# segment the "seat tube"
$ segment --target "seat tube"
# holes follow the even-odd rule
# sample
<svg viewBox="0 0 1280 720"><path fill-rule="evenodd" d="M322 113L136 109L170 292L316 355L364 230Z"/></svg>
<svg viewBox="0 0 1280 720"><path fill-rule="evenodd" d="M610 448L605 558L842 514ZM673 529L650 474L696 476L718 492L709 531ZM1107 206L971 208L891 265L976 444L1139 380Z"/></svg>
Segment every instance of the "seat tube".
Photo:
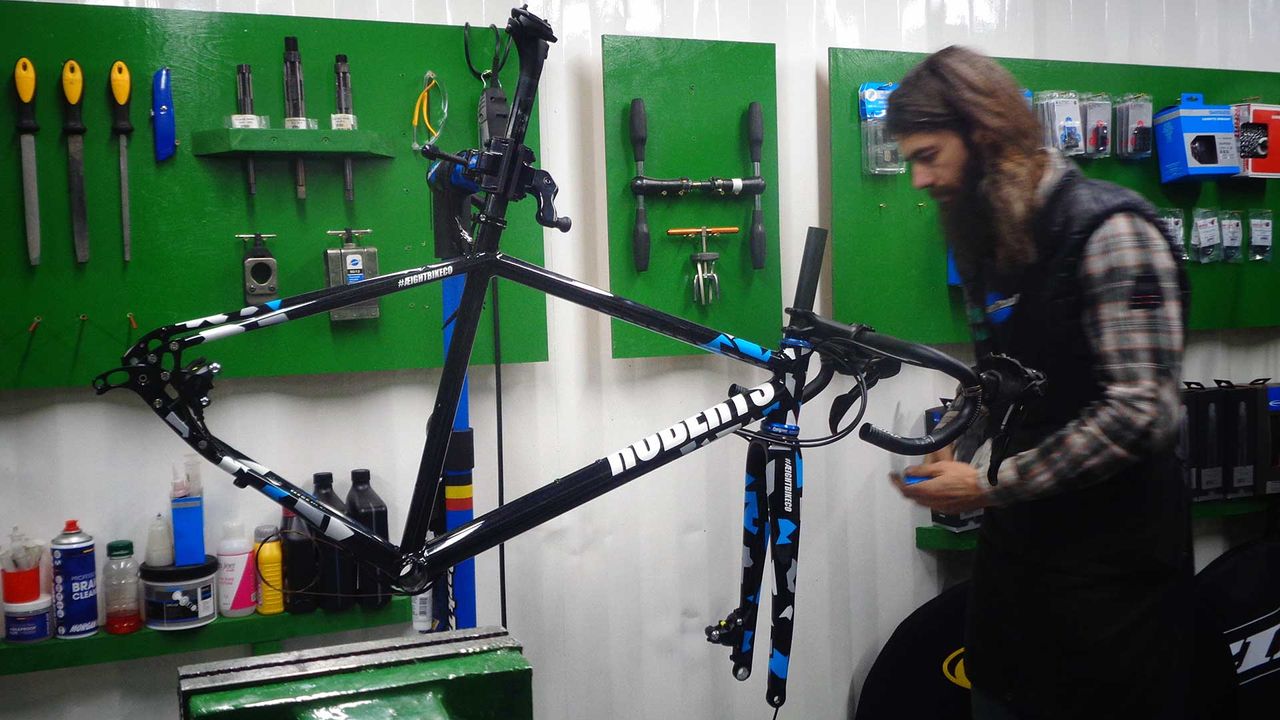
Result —
<svg viewBox="0 0 1280 720"><path fill-rule="evenodd" d="M453 321L453 335L442 373L432 413L428 421L427 436L420 461L416 483L400 547L402 552L412 553L422 549L425 544L433 502L437 494L455 418L464 383L487 288L492 275L491 266L485 265L468 272L457 314Z"/></svg>

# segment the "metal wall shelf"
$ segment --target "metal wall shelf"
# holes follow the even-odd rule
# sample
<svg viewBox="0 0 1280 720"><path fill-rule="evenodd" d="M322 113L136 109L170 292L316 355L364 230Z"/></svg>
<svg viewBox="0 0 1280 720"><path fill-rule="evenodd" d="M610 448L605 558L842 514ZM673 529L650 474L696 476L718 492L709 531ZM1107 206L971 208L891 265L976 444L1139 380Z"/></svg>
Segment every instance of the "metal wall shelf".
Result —
<svg viewBox="0 0 1280 720"><path fill-rule="evenodd" d="M254 654L278 652L284 639L375 627L410 622L410 597L393 597L389 605L377 610L366 610L358 606L343 612L331 613L320 610L307 614L252 615L240 618L219 618L207 626L181 631L158 631L145 628L127 635L111 635L101 631L88 638L66 640L52 639L35 643L0 643L0 675L10 675L44 670L129 660L162 655L191 652L238 645L251 645Z"/></svg>
<svg viewBox="0 0 1280 720"><path fill-rule="evenodd" d="M1273 506L1276 496L1220 500L1192 503L1192 518L1212 518L1261 513ZM916 527L916 548L928 550L967 551L975 549L977 544L977 530L972 530L958 533L936 526Z"/></svg>
<svg viewBox="0 0 1280 720"><path fill-rule="evenodd" d="M358 130L217 128L197 131L192 134L193 154L197 156L240 156L248 154L327 155L340 155L356 157L391 158L396 156L392 143L379 133ZM409 153L407 146L401 154Z"/></svg>

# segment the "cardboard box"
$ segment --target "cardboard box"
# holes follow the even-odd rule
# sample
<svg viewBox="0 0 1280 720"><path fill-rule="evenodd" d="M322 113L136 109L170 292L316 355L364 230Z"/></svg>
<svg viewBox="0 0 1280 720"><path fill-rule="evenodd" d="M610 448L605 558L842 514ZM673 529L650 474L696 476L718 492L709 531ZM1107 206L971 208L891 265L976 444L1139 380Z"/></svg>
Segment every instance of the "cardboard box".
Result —
<svg viewBox="0 0 1280 720"><path fill-rule="evenodd" d="M1241 160L1241 176L1271 178L1280 177L1280 146L1274 154L1269 151L1270 139L1274 138L1280 141L1280 105L1253 103L1241 103L1232 106L1234 123Z"/></svg>
<svg viewBox="0 0 1280 720"><path fill-rule="evenodd" d="M1215 380L1215 384L1223 390L1225 412L1222 420L1223 428L1224 494L1226 498L1248 497L1258 493L1259 478L1265 474L1268 442L1267 399L1266 379L1259 379L1245 385L1236 385L1229 381Z"/></svg>
<svg viewBox="0 0 1280 720"><path fill-rule="evenodd" d="M1206 105L1201 94L1184 93L1179 104L1161 110L1154 119L1161 182L1236 175L1241 172L1240 157L1236 136L1232 108L1225 105Z"/></svg>

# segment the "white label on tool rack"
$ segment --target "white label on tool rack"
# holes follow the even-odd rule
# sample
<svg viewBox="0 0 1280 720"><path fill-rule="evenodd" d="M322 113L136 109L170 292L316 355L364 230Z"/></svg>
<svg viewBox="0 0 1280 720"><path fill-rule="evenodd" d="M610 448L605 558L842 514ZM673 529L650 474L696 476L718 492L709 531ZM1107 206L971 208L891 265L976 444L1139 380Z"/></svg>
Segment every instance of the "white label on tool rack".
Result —
<svg viewBox="0 0 1280 720"><path fill-rule="evenodd" d="M1269 247L1272 243L1272 229L1270 220L1262 218L1251 218L1250 223L1250 240L1251 246L1258 247Z"/></svg>
<svg viewBox="0 0 1280 720"><path fill-rule="evenodd" d="M308 129L309 124L308 121L310 119L303 117L286 117L284 120L284 125L286 129Z"/></svg>
<svg viewBox="0 0 1280 720"><path fill-rule="evenodd" d="M1166 216L1159 219L1168 234L1181 243L1184 239L1183 226L1183 219L1175 216Z"/></svg>
<svg viewBox="0 0 1280 720"><path fill-rule="evenodd" d="M353 130L357 129L357 120L355 115L351 114L346 114L339 113L335 114L331 114L331 129L338 130Z"/></svg>
<svg viewBox="0 0 1280 720"><path fill-rule="evenodd" d="M235 114L230 116L231 127L238 129L261 129L263 126L262 121L262 117L250 114Z"/></svg>

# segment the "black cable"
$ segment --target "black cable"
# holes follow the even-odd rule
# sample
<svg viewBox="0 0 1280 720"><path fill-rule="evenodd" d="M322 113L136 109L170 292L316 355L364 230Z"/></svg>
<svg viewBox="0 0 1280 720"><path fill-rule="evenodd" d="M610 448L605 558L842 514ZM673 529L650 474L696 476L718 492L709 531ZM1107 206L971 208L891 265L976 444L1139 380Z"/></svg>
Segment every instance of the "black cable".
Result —
<svg viewBox="0 0 1280 720"><path fill-rule="evenodd" d="M859 404L857 414L852 422L843 429L830 435L816 438L802 438L786 439L776 435L768 434L742 429L735 431L735 434L749 440L757 440L773 443L781 442L785 444L800 448L809 448L820 447L835 443L851 434L864 417L866 411L869 392L864 373L859 369L853 369L856 379L856 387L861 387L862 391L858 399Z"/></svg>
<svg viewBox="0 0 1280 720"><path fill-rule="evenodd" d="M493 355L495 380L496 448L498 507L502 507L505 502L502 391L500 329L498 294L498 280L495 276L491 282L493 330ZM499 567L500 619L502 627L507 628L506 576L505 569L505 542L498 545Z"/></svg>

